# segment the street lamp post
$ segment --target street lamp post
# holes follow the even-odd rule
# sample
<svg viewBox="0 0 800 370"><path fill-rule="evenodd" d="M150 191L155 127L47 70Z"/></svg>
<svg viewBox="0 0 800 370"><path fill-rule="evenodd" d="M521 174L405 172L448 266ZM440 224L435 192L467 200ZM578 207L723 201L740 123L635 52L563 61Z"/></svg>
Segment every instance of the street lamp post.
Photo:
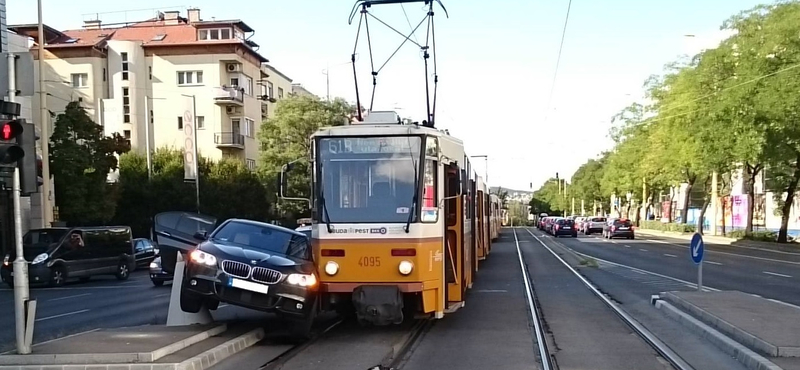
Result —
<svg viewBox="0 0 800 370"><path fill-rule="evenodd" d="M42 156L42 177L43 181L42 190L42 227L50 227L52 220L51 190L49 156L49 141L50 137L49 122L49 114L46 103L46 96L47 96L45 79L46 67L45 69L44 56L45 50L44 45L45 41L42 11L42 0L38 0L38 57L39 77L40 111L39 123L41 132L42 142L41 148Z"/></svg>

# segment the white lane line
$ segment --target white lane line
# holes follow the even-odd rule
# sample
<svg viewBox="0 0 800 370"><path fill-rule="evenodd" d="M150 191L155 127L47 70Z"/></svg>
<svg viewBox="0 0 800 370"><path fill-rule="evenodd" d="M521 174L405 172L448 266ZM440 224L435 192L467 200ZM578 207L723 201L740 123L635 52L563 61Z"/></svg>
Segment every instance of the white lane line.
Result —
<svg viewBox="0 0 800 370"><path fill-rule="evenodd" d="M69 296L56 298L50 299L47 301L56 301L74 298L86 296L93 294L91 293L85 293L83 294L73 295Z"/></svg>
<svg viewBox="0 0 800 370"><path fill-rule="evenodd" d="M800 262L796 261L779 260L777 259L762 257L745 255L741 254L726 252L712 250L706 249L706 253L711 254L716 254L733 256L752 259L773 262L790 264L795 265L800 265ZM682 245L664 241L649 239L645 239L657 243L672 246L687 249L690 247L687 245Z"/></svg>
<svg viewBox="0 0 800 370"><path fill-rule="evenodd" d="M220 304L217 309L223 308L228 306L228 304Z"/></svg>
<svg viewBox="0 0 800 370"><path fill-rule="evenodd" d="M649 250L643 249L640 248L639 250L645 252L647 252Z"/></svg>
<svg viewBox="0 0 800 370"><path fill-rule="evenodd" d="M36 319L35 321L37 322L44 321L56 318L78 314L90 311L89 309L85 309L83 310L75 311L57 315L50 316L42 318Z"/></svg>
<svg viewBox="0 0 800 370"><path fill-rule="evenodd" d="M668 254L663 254L663 255L668 257L677 258L677 256L676 255Z"/></svg>
<svg viewBox="0 0 800 370"><path fill-rule="evenodd" d="M170 293L164 293L166 294L162 294L154 296L153 297L153 298L157 298L162 297L169 296L172 294Z"/></svg>
<svg viewBox="0 0 800 370"><path fill-rule="evenodd" d="M786 278L790 278L793 276L778 273L766 271L761 271L765 274L782 277Z"/></svg>
<svg viewBox="0 0 800 370"><path fill-rule="evenodd" d="M629 245L624 245L624 247L629 248L633 248Z"/></svg>
<svg viewBox="0 0 800 370"><path fill-rule="evenodd" d="M632 271L642 275L647 275L647 273L641 271L635 270Z"/></svg>
<svg viewBox="0 0 800 370"><path fill-rule="evenodd" d="M715 265L723 265L722 263L710 261L704 261L704 263Z"/></svg>

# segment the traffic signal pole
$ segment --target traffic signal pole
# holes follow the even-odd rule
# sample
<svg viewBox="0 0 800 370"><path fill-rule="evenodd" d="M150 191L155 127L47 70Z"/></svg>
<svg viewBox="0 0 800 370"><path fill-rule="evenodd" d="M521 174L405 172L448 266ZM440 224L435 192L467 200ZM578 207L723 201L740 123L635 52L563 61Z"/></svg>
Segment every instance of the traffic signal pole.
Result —
<svg viewBox="0 0 800 370"><path fill-rule="evenodd" d="M12 189L14 228L15 260L13 261L15 310L16 338L17 354L27 354L31 353L31 347L36 303L30 299L28 272L28 264L24 257L22 238L22 217L20 195L21 197L20 167L18 163L13 169L13 184ZM16 81L15 60L16 56L12 53L7 53L8 63L8 102L14 104L16 99ZM12 119L18 118L10 112L0 112ZM35 152L24 154L36 156Z"/></svg>

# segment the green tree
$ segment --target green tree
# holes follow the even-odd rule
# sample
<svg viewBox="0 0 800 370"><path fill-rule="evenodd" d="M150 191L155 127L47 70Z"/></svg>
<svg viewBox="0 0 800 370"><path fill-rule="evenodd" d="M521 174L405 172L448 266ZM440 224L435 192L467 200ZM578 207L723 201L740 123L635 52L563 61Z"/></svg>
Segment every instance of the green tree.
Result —
<svg viewBox="0 0 800 370"><path fill-rule="evenodd" d="M259 172L265 182L270 200L276 200L277 184L282 166L292 161L309 157L311 150L310 136L321 127L345 125L350 120L355 108L342 99L338 99L328 102L315 97L299 96L292 96L279 101L275 114L262 124L258 137L261 147ZM286 196L310 197L310 179L311 169L307 160L300 160L288 175ZM277 211L288 220L309 216L306 204L298 202L277 202Z"/></svg>
<svg viewBox="0 0 800 370"><path fill-rule="evenodd" d="M54 178L56 203L59 210L59 219L75 225L104 224L110 221L114 215L116 203L114 186L109 184L107 180L109 172L118 168L117 156L130 151L130 143L116 132L110 137L103 135L103 127L95 123L78 102L69 102L64 113L58 115L50 141L50 169Z"/></svg>

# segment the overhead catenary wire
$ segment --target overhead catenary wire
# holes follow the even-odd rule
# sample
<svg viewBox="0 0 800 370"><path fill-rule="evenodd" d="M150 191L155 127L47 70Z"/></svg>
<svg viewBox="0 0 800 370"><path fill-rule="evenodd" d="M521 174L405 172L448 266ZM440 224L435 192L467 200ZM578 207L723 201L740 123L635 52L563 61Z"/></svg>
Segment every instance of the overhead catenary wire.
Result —
<svg viewBox="0 0 800 370"><path fill-rule="evenodd" d="M565 17L564 25L563 25L560 43L557 56L556 64L554 72L548 99L547 105L546 105L544 122L546 122L548 118L554 92L557 80L558 73L567 29L571 8L572 0L569 0L567 10Z"/></svg>

